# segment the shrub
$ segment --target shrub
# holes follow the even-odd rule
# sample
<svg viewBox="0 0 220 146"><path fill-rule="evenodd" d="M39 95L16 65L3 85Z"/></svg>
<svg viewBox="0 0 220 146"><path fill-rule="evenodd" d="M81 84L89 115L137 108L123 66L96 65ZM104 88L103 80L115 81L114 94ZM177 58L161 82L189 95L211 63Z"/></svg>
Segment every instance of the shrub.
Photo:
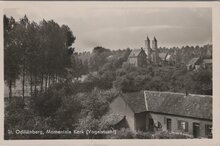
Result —
<svg viewBox="0 0 220 146"><path fill-rule="evenodd" d="M64 95L62 90L57 90L56 87L51 87L44 93L35 97L32 97L32 104L35 111L41 116L45 117L52 116L58 109L61 105L61 97Z"/></svg>
<svg viewBox="0 0 220 146"><path fill-rule="evenodd" d="M166 131L162 131L162 132L154 134L153 137L155 139L187 139L194 138L190 135L185 133L171 132Z"/></svg>
<svg viewBox="0 0 220 146"><path fill-rule="evenodd" d="M108 134L107 138L116 139L132 139L136 138L136 133L132 131L131 130L126 128L127 129L123 128L121 130L117 130L116 135L115 134L109 135Z"/></svg>
<svg viewBox="0 0 220 146"><path fill-rule="evenodd" d="M144 132L138 131L136 134L136 138L139 139L152 139L152 133L150 132Z"/></svg>

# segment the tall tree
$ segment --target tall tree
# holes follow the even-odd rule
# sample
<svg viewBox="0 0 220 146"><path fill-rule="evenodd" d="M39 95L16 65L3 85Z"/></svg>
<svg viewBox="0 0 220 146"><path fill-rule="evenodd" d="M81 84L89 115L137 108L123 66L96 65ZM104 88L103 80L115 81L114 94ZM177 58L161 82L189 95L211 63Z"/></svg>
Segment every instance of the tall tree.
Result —
<svg viewBox="0 0 220 146"><path fill-rule="evenodd" d="M16 79L20 78L19 77L20 71L19 63L20 61L19 51L21 47L21 42L17 39L18 25L19 24L16 24L14 19L13 17L9 18L5 15L4 16L4 79L9 88L9 97L12 97L12 86L15 85Z"/></svg>

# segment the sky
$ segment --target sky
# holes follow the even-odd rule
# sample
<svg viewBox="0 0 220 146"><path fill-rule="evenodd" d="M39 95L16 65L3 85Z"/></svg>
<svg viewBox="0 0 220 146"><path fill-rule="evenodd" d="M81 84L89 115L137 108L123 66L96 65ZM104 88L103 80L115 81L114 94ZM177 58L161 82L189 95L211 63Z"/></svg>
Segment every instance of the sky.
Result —
<svg viewBox="0 0 220 146"><path fill-rule="evenodd" d="M4 12L8 17L13 16L17 21L26 14L30 21L40 22L43 19L48 20L52 19L60 25L65 24L69 26L76 38L76 40L73 46L77 52L90 51L97 46L101 46L110 49L116 49L137 48L144 47L144 41L147 36L152 40L154 36L157 38L159 47L169 47L191 45L204 45L208 43L212 43L212 17L211 8L176 8L178 7L172 8L142 7L110 6L100 7L79 5L81 6L66 5L61 7L45 6L46 7L35 6L29 7L9 8L4 10Z"/></svg>

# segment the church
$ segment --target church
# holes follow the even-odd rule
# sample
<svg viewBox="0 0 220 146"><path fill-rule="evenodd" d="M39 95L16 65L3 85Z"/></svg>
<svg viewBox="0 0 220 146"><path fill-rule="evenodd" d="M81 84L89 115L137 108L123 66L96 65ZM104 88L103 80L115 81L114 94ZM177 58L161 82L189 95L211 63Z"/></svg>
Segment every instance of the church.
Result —
<svg viewBox="0 0 220 146"><path fill-rule="evenodd" d="M147 36L147 39L145 41L145 46L143 50L143 48L139 49L133 49L130 54L128 58L128 61L129 63L139 67L142 67L149 63L151 64L155 64L155 65L159 64L160 59L159 57L159 53L158 49L157 40L154 36L154 39L152 41L152 48L150 42L151 42L149 38Z"/></svg>

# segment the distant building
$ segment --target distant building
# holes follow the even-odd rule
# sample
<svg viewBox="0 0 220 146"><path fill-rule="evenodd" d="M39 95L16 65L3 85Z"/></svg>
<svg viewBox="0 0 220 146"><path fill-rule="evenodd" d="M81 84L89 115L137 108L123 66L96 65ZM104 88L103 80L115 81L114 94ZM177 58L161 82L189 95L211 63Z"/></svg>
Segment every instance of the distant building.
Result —
<svg viewBox="0 0 220 146"><path fill-rule="evenodd" d="M159 131L168 131L184 133L192 135L196 138L205 137L212 137L212 96L204 95L187 94L179 93L168 92L148 91L142 91L140 92L135 92L119 95L110 105L110 110L114 113L118 113L123 121L118 121L122 127L128 126L127 127L134 131L150 131L154 132ZM126 125L121 124L126 122Z"/></svg>
<svg viewBox="0 0 220 146"><path fill-rule="evenodd" d="M135 65L136 66L142 67L148 63L149 64L154 64L156 65L160 63L161 62L161 58L160 57L162 54L160 54L160 56L159 55L157 43L157 40L154 36L154 39L152 41L152 48L150 44L150 40L147 36L147 39L145 41L145 45L144 49L140 48L142 49L136 49L132 50L128 58L128 62L131 64Z"/></svg>
<svg viewBox="0 0 220 146"><path fill-rule="evenodd" d="M204 59L202 62L202 64L203 68L210 69L212 69L212 59Z"/></svg>
<svg viewBox="0 0 220 146"><path fill-rule="evenodd" d="M192 58L186 66L187 66L187 70L195 70L193 69L198 70L200 68L201 60L201 58L197 57L193 58Z"/></svg>
<svg viewBox="0 0 220 146"><path fill-rule="evenodd" d="M186 64L187 70L191 71L189 70L195 70L196 72L199 68L203 67L201 68L208 69L212 69L212 59L203 59L199 57L195 57L197 58L192 58L187 65Z"/></svg>
<svg viewBox="0 0 220 146"><path fill-rule="evenodd" d="M147 57L145 52L142 48L140 49L136 49L132 50L130 54L129 53L128 61L129 63L134 65L138 67L144 67L142 66L146 65L147 62L146 57Z"/></svg>
<svg viewBox="0 0 220 146"><path fill-rule="evenodd" d="M154 36L154 39L152 41L152 48L150 45L150 40L147 36L147 39L145 41L145 50L147 53L147 58L149 62L149 63L158 64L159 62L159 54L158 49L157 40Z"/></svg>

